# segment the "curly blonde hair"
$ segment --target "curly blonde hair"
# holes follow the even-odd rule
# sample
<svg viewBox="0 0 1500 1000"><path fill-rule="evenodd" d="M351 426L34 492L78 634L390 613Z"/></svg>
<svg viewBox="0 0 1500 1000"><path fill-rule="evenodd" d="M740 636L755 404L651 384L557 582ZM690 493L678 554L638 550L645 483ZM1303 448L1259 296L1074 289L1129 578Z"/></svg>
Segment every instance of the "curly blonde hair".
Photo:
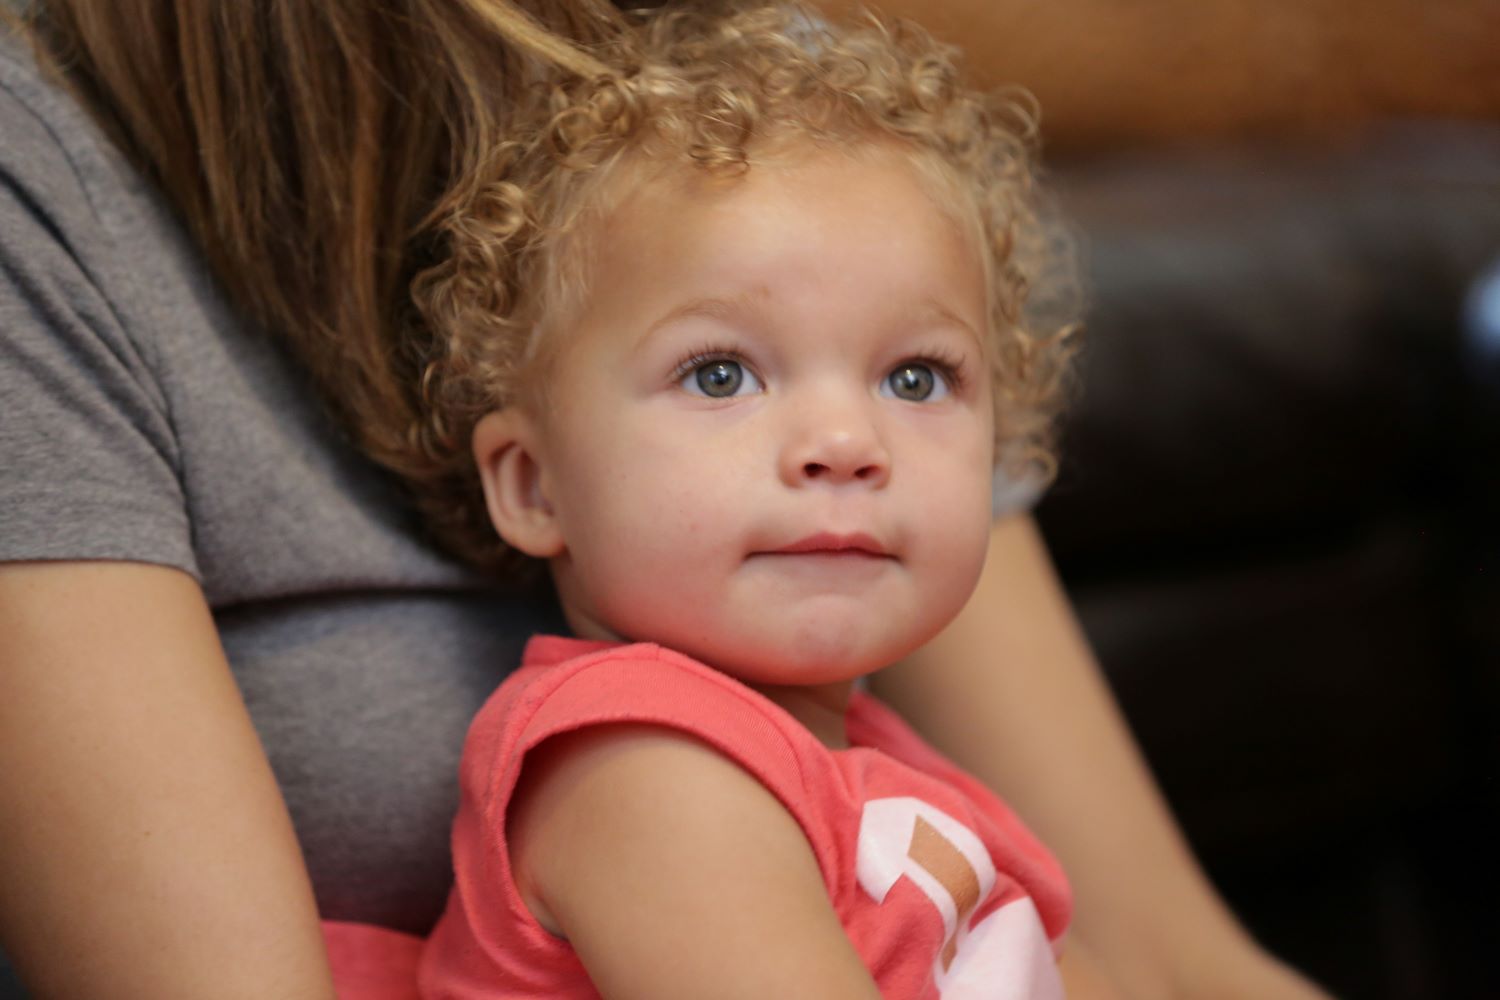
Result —
<svg viewBox="0 0 1500 1000"><path fill-rule="evenodd" d="M485 568L510 568L521 558L499 540L487 517L468 443L478 419L495 409L537 402L544 389L550 318L568 310L587 289L588 237L607 210L623 168L642 164L700 170L732 178L782 149L886 146L905 153L936 182L934 194L978 235L987 265L991 316L989 335L999 462L1046 477L1053 470L1053 429L1069 367L1068 326L1038 324L1026 305L1034 284L1070 289L1071 261L1058 227L1043 222L1035 205L1036 114L1028 96L1016 90L984 96L959 86L956 52L913 25L868 16L831 26L796 2L731 2L647 12L612 41L591 51L603 69L584 78L538 66L508 140L494 147L435 215L435 261L413 283L412 347L420 352L422 416L404 431L408 453L396 463L438 539L465 560Z"/></svg>

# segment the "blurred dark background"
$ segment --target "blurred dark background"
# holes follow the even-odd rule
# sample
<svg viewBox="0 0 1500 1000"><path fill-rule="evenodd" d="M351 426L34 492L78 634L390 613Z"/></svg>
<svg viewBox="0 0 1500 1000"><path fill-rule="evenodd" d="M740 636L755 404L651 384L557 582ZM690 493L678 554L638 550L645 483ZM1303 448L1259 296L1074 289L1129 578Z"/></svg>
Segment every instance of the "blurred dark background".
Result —
<svg viewBox="0 0 1500 1000"><path fill-rule="evenodd" d="M1150 761L1210 875L1259 939L1343 998L1500 998L1500 446L1500 124L1382 119L1356 129L1071 147L1053 177L1083 237L1091 297L1078 402L1066 426L1062 474L1037 513L1090 636Z"/></svg>

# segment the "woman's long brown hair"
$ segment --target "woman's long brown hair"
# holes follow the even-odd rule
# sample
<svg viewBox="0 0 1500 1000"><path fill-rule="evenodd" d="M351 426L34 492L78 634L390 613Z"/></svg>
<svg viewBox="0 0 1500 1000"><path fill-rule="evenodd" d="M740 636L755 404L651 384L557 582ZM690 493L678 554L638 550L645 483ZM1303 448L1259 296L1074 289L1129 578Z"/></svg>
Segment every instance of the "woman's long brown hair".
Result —
<svg viewBox="0 0 1500 1000"><path fill-rule="evenodd" d="M473 160L507 133L507 107L541 64L587 77L603 69L587 52L617 36L622 15L606 0L44 0L24 21L43 63L57 69L136 166L156 182L176 209L233 302L258 325L285 340L364 451L386 464L405 450L380 430L416 422L359 417L415 411L423 346L407 305L409 280L425 261L428 219L475 171Z"/></svg>

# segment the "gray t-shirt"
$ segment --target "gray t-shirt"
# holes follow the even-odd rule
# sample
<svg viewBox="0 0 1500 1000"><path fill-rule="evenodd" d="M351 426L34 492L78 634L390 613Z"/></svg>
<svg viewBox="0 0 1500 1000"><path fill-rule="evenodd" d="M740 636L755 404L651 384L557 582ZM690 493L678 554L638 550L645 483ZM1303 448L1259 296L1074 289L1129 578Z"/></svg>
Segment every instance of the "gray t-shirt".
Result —
<svg viewBox="0 0 1500 1000"><path fill-rule="evenodd" d="M237 679L288 802L323 915L422 932L437 919L449 885L448 832L456 800L457 758L469 719L518 658L523 641L534 629L555 627L547 609L503 600L422 541L390 482L346 444L278 345L238 324L173 216L70 98L42 79L24 46L0 40L0 561L94 559L136 561L178 567L202 583Z"/></svg>

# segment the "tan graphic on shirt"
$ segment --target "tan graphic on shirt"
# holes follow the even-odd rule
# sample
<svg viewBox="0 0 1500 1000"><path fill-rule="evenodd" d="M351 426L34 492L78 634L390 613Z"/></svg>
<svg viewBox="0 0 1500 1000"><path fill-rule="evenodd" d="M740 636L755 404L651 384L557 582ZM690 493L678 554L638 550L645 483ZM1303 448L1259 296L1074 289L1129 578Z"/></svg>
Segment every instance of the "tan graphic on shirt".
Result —
<svg viewBox="0 0 1500 1000"><path fill-rule="evenodd" d="M957 950L958 928L962 926L980 900L981 890L978 875L963 853L934 826L918 814L915 818L908 856L937 880L953 899L957 912L956 928L946 943L941 954L942 967L946 971L951 965Z"/></svg>
<svg viewBox="0 0 1500 1000"><path fill-rule="evenodd" d="M1065 1000L1053 949L1037 909L1029 897L1020 892L970 927L970 921L996 890L999 874L987 845L971 827L920 798L908 796L868 799L862 809L856 863L858 883L871 898L883 906L898 882L912 886L930 903L943 928L943 944L931 958L932 979L942 1000ZM906 906L917 902L906 895ZM914 921L914 913L902 918Z"/></svg>

